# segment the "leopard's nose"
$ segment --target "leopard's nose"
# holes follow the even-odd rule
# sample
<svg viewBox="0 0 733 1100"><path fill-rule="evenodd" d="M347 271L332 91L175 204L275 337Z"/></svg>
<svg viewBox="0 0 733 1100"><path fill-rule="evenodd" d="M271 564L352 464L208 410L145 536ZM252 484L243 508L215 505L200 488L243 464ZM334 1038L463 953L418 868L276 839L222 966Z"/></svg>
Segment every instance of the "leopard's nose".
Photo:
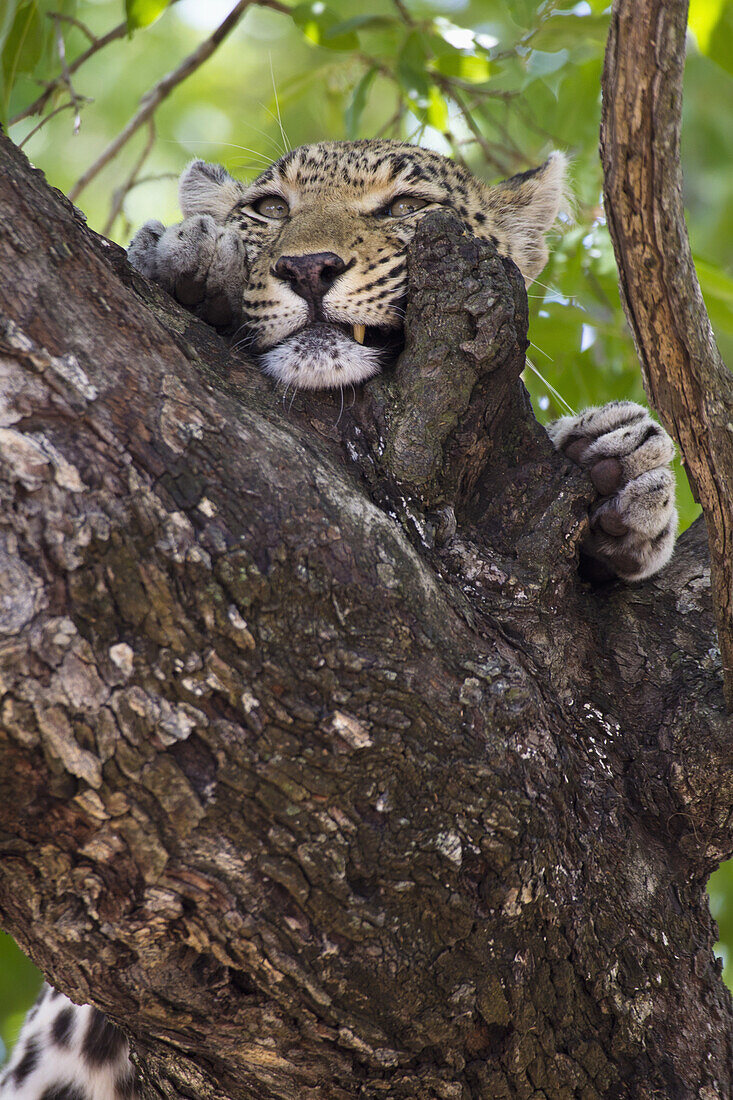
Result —
<svg viewBox="0 0 733 1100"><path fill-rule="evenodd" d="M278 278L288 282L296 293L307 300L316 302L323 298L338 276L347 269L347 264L336 254L330 251L296 256L281 256L273 266L273 274Z"/></svg>

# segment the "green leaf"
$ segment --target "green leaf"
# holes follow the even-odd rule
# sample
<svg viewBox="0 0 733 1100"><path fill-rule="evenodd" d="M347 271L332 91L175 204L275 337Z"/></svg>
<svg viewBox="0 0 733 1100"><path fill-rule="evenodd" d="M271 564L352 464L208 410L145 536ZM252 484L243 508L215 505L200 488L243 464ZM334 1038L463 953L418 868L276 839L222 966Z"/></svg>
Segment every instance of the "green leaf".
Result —
<svg viewBox="0 0 733 1100"><path fill-rule="evenodd" d="M17 7L17 0L8 0L6 8L0 12L0 123L7 129L8 117L8 104L12 88L8 87L5 79L4 66L2 62L6 41L14 23Z"/></svg>
<svg viewBox="0 0 733 1100"><path fill-rule="evenodd" d="M464 81L472 83L484 83L489 79L491 68L489 61L485 56L455 51L450 53L446 53L435 59L430 67L447 76L457 77Z"/></svg>
<svg viewBox="0 0 733 1100"><path fill-rule="evenodd" d="M568 59L568 51L564 49L556 52L547 52L536 50L530 52L525 71L533 78L542 77L556 72L564 66Z"/></svg>
<svg viewBox="0 0 733 1100"><path fill-rule="evenodd" d="M7 28L0 56L0 73L3 94L1 119L3 123L7 123L10 97L19 75L32 73L42 56L51 27L51 22L43 19L36 0L21 1L20 5L14 5L14 12L12 22Z"/></svg>
<svg viewBox="0 0 733 1100"><path fill-rule="evenodd" d="M9 1048L15 1041L26 1011L30 1008L37 995L44 977L23 954L9 935L0 931L0 1058L2 1054L2 1046Z"/></svg>
<svg viewBox="0 0 733 1100"><path fill-rule="evenodd" d="M169 5L170 0L125 0L125 10L128 28L130 32L150 25L158 19Z"/></svg>
<svg viewBox="0 0 733 1100"><path fill-rule="evenodd" d="M338 23L330 29L329 35L342 35L361 30L372 30L388 28L397 25L397 20L387 16L369 15L359 15Z"/></svg>
<svg viewBox="0 0 733 1100"><path fill-rule="evenodd" d="M351 50L359 48L359 40L356 32L339 30L341 23L336 13L319 0L313 2L301 4L295 7L291 13L293 20L307 38L315 44L334 50Z"/></svg>
<svg viewBox="0 0 733 1100"><path fill-rule="evenodd" d="M11 87L18 74L32 72L42 55L45 43L44 38L50 26L43 19L37 2L30 0L18 6L16 14L3 46L2 65L6 80Z"/></svg>
<svg viewBox="0 0 733 1100"><path fill-rule="evenodd" d="M11 98L23 77L26 88L30 85L30 78L40 81L57 75L59 62L58 57L57 32L63 33L65 39L69 33L77 34L67 25L51 18L52 14L74 15L76 8L75 0L12 0L6 6L0 2L0 122L7 122ZM33 88L33 99L38 92Z"/></svg>
<svg viewBox="0 0 733 1100"><path fill-rule="evenodd" d="M4 45L13 24L18 5L17 0L7 0L0 13L0 52L4 49Z"/></svg>
<svg viewBox="0 0 733 1100"><path fill-rule="evenodd" d="M532 38L532 47L552 52L564 48L576 50L591 43L604 45L607 37L609 20L607 15L592 15L580 16L565 12L557 12L554 16L546 21Z"/></svg>
<svg viewBox="0 0 733 1100"><path fill-rule="evenodd" d="M344 113L344 120L347 137L351 140L355 140L358 136L360 119L367 101L369 91L378 71L377 66L371 66L356 85L353 95Z"/></svg>
<svg viewBox="0 0 733 1100"><path fill-rule="evenodd" d="M538 5L536 0L513 0L510 6L512 19L517 25L525 29L529 29L537 23L538 15Z"/></svg>
<svg viewBox="0 0 733 1100"><path fill-rule="evenodd" d="M706 294L713 296L733 308L733 278L718 267L696 258L695 265L702 290Z"/></svg>
<svg viewBox="0 0 733 1100"><path fill-rule="evenodd" d="M449 116L447 103L437 87L431 84L429 91L427 113L427 121L430 126L441 132L445 132L448 127Z"/></svg>
<svg viewBox="0 0 733 1100"><path fill-rule="evenodd" d="M526 73L523 86L525 87L534 81L540 79L544 82L554 95L557 95L558 87L565 74L565 67L569 57L569 50L564 49L554 52L547 52L536 50L531 50L526 63Z"/></svg>
<svg viewBox="0 0 733 1100"><path fill-rule="evenodd" d="M702 53L717 64L727 72L733 74L733 4L728 0L697 0L691 4L689 24L695 35L696 40Z"/></svg>
<svg viewBox="0 0 733 1100"><path fill-rule="evenodd" d="M718 266L695 258L695 265L699 281L711 323L716 331L719 341L725 334L733 336L733 278Z"/></svg>
<svg viewBox="0 0 733 1100"><path fill-rule="evenodd" d="M716 25L723 16L725 9L728 5L727 0L690 0L688 23L689 29L694 33L700 51L707 55L713 41Z"/></svg>
<svg viewBox="0 0 733 1100"><path fill-rule="evenodd" d="M397 73L403 90L409 100L424 99L422 106L427 106L430 86L427 73L428 57L425 43L422 35L417 31L413 31L406 38L397 60Z"/></svg>

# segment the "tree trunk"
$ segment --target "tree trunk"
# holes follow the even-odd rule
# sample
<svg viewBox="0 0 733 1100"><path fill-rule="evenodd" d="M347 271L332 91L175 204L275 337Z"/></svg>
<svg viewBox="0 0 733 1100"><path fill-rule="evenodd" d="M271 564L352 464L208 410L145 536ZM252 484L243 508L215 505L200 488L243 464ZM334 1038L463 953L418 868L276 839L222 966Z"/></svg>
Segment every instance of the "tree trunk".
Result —
<svg viewBox="0 0 733 1100"><path fill-rule="evenodd" d="M705 531L696 523L663 575L641 586L592 589L578 578L576 556L593 490L584 475L551 449L519 382L526 344L526 298L518 271L443 213L424 220L411 254L407 347L397 369L351 395L299 394L287 405L271 382L231 355L217 335L131 271L121 250L88 231L70 207L5 140L0 147L0 511L0 911L4 924L61 991L102 1007L131 1037L149 1096L272 1100L664 1097L709 1099L733 1096L733 1014L712 950L715 934L703 888L707 875L733 848L733 762L713 630Z"/></svg>
<svg viewBox="0 0 733 1100"><path fill-rule="evenodd" d="M603 115L601 138L606 212L619 270L622 298L639 354L647 395L682 451L688 475L703 509L711 547L712 587L728 708L733 714L733 376L720 357L697 278L685 225L679 152L682 91L688 0L615 0L603 79Z"/></svg>

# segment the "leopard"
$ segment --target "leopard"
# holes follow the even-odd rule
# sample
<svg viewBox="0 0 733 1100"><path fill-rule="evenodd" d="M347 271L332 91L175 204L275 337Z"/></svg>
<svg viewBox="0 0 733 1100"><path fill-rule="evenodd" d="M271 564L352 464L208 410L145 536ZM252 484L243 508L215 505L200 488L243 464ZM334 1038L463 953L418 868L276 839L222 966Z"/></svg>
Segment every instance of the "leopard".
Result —
<svg viewBox="0 0 733 1100"><path fill-rule="evenodd" d="M360 386L391 365L401 344L408 287L407 250L420 220L433 210L452 210L472 236L491 242L499 254L514 262L529 286L549 259L547 239L567 201L567 159L554 151L542 165L491 186L454 160L402 141L380 140L311 143L287 152L249 184L235 179L222 167L197 159L187 166L178 182L182 222L166 228L159 220L145 222L132 241L127 256L134 269L169 292L182 305L241 345L275 385L314 390ZM583 550L607 574L629 583L653 577L670 559L676 534L672 439L640 404L617 401L554 421L547 430L554 447L588 472L596 494ZM0 1100L134 1100L139 1094L126 1037L95 1008L77 1005L45 984L0 1080Z"/></svg>
<svg viewBox="0 0 733 1100"><path fill-rule="evenodd" d="M195 159L178 181L182 223L168 227L150 220L136 234L128 253L131 264L203 319L224 331L230 326L264 373L287 388L313 390L361 385L390 365L401 345L407 292L407 249L423 216L440 209L452 211L474 237L491 242L500 255L514 261L529 286L548 263L548 235L569 203L566 155L555 150L542 164L491 186L458 162L434 151L392 139L310 143L289 151L248 184L235 179L223 167ZM546 428L554 446L587 471L597 492L582 550L589 577L637 582L653 575L670 560L677 530L674 477L670 465L675 453L671 438L639 403L618 401L555 420Z"/></svg>

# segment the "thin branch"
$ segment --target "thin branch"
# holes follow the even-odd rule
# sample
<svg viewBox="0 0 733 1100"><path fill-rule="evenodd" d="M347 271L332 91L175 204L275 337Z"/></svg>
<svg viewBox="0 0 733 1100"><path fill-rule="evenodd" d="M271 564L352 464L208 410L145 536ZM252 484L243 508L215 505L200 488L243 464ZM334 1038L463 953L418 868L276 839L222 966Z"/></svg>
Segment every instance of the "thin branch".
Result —
<svg viewBox="0 0 733 1100"><path fill-rule="evenodd" d="M125 36L128 30L126 21L119 24L101 38L94 40L93 44L68 66L68 77L72 76L88 59L112 42ZM10 125L14 125L26 118L41 112L58 88L66 82L62 73L59 77L47 84L43 93L29 106L10 119Z"/></svg>
<svg viewBox="0 0 733 1100"><path fill-rule="evenodd" d="M406 25L411 27L415 25L414 20L405 3L401 0L393 0L393 4L401 18Z"/></svg>
<svg viewBox="0 0 733 1100"><path fill-rule="evenodd" d="M56 33L57 49L60 63L62 68L61 79L67 89L75 110L74 127L74 133L78 134L81 124L81 110L82 100L77 94L74 88L66 58L66 51L64 38L61 29L60 21L54 15L54 28Z"/></svg>
<svg viewBox="0 0 733 1100"><path fill-rule="evenodd" d="M62 21L66 22L80 30L87 38L91 44L95 45L99 40L87 25L80 20L70 15L57 11L47 12L48 17L54 19L54 21Z"/></svg>
<svg viewBox="0 0 733 1100"><path fill-rule="evenodd" d="M76 106L74 102L69 100L56 108L48 114L44 116L36 126L23 138L18 147L22 149L33 136L40 130L56 115L62 111Z"/></svg>
<svg viewBox="0 0 733 1100"><path fill-rule="evenodd" d="M135 185L138 174L153 148L156 136L154 120L148 119L148 138L140 155L125 181L113 192L109 215L102 232L104 236L109 236L114 222L121 210L126 197Z"/></svg>
<svg viewBox="0 0 733 1100"><path fill-rule="evenodd" d="M521 94L515 90L497 90L483 85L475 84L454 76L446 76L442 74L432 73L431 78L451 89L458 89L469 93L479 98L492 99L498 99L506 101L517 99Z"/></svg>
<svg viewBox="0 0 733 1100"><path fill-rule="evenodd" d="M79 179L69 193L71 201L75 201L84 189L115 156L137 130L147 122L158 107L174 89L202 65L213 53L240 21L245 11L253 4L255 0L241 0L208 39L200 44L179 66L164 77L145 94L136 113L117 136ZM278 0L258 0L257 6L264 6L288 15L290 9Z"/></svg>
<svg viewBox="0 0 733 1100"><path fill-rule="evenodd" d="M466 104L459 93L459 88L469 90L484 97L498 98L507 103L515 98L516 92L502 92L496 93L483 88L479 93L473 86L438 73L433 72L430 77L444 93L451 98L461 112L468 128L473 136L473 142L479 145L487 162L503 173L505 167L496 157L495 148L486 138L480 130L472 117L471 110ZM359 58L367 67L376 67L381 74L395 86L398 105L396 113L382 126L375 136L380 137L389 132L402 120L406 109L412 109L412 105L404 96L401 84L397 76L384 62L380 62L366 54L359 54ZM495 127L501 130L500 124L494 122ZM516 156L519 151L515 149L512 155Z"/></svg>
<svg viewBox="0 0 733 1100"><path fill-rule="evenodd" d="M400 95L397 96L398 104L397 109L392 115L375 134L376 139L386 136L391 133L395 133L404 118L405 112L405 108Z"/></svg>
<svg viewBox="0 0 733 1100"><path fill-rule="evenodd" d="M450 129L446 129L443 134L450 147L452 159L457 163L461 165L464 169L468 170L468 166L461 151L461 144L458 138Z"/></svg>
<svg viewBox="0 0 733 1100"><path fill-rule="evenodd" d="M709 537L712 584L727 706L733 712L733 378L720 357L697 279L684 218L679 146L687 14L687 0L615 0L604 69L601 142L607 221L616 254L623 302L636 342L648 397L681 448L686 466L703 509Z"/></svg>
<svg viewBox="0 0 733 1100"><path fill-rule="evenodd" d="M526 164L526 154L513 140L509 131L496 117L496 113L484 116L487 124L495 129L503 140L503 145L496 141L489 142L496 158L501 153L506 158L506 162L500 169L503 173L511 170L522 164ZM465 103L462 108L466 112L468 117L472 118L479 105L475 103ZM495 160L495 166L499 163Z"/></svg>
<svg viewBox="0 0 733 1100"><path fill-rule="evenodd" d="M440 88L453 99L463 116L467 126L482 151L487 162L495 166L499 171L502 167L496 158L495 151L475 122L470 111L457 91L450 84L449 80L436 73L432 76Z"/></svg>
<svg viewBox="0 0 733 1100"><path fill-rule="evenodd" d="M178 180L180 173L175 172L163 172L142 176L136 179L130 188L130 191L152 182L159 182L165 180Z"/></svg>

